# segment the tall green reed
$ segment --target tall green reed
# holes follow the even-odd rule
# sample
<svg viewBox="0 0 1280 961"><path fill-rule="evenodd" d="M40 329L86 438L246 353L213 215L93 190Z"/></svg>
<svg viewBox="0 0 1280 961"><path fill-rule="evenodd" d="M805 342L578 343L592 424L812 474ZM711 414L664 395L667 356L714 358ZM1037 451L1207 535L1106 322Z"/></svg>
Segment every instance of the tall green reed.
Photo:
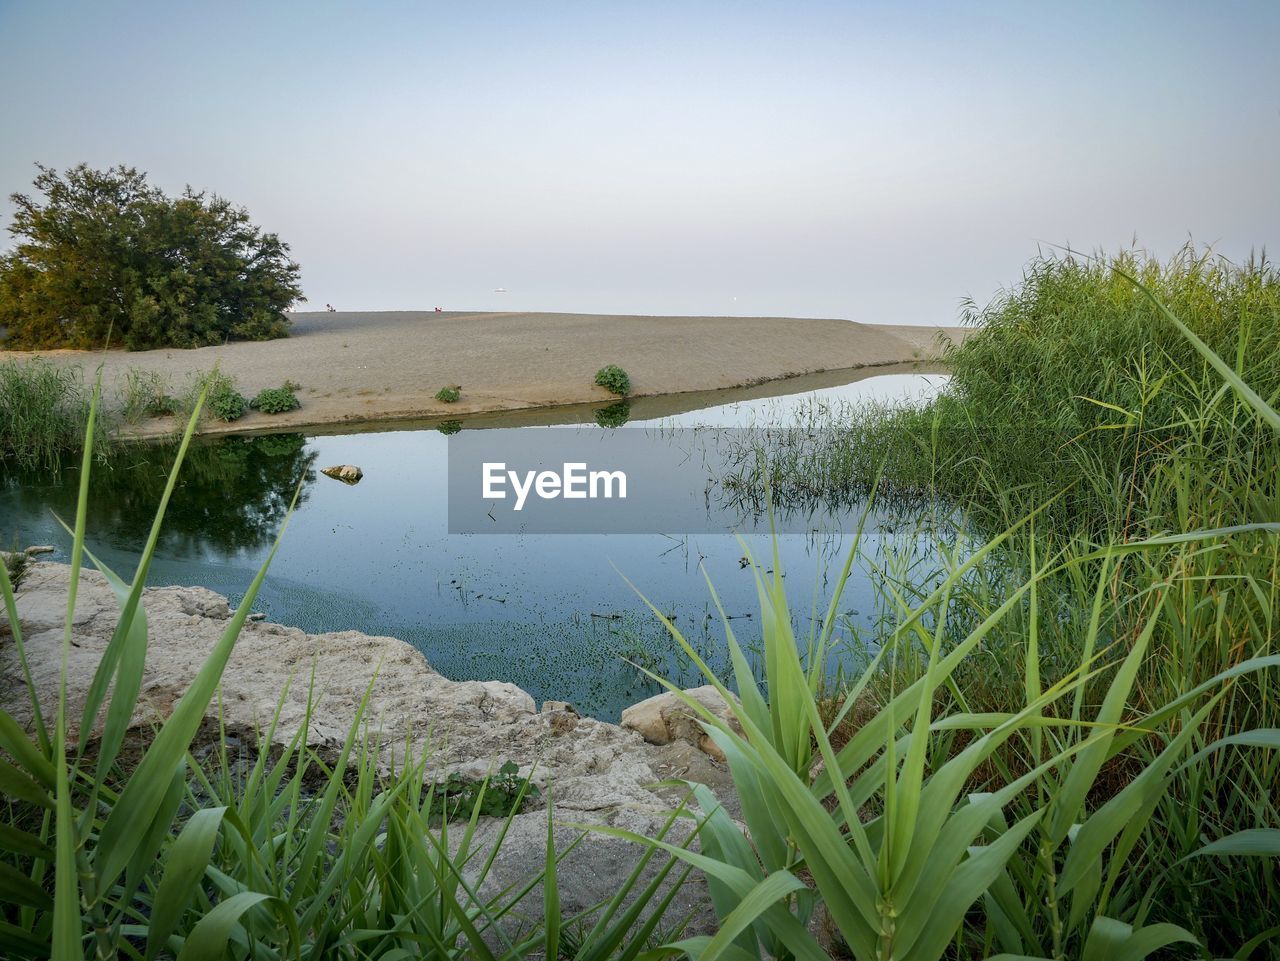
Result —
<svg viewBox="0 0 1280 961"><path fill-rule="evenodd" d="M759 687L726 623L740 701L724 688L742 733L686 698L727 757L742 800L747 837L719 814L707 821L714 848L680 856L706 873L722 913L720 934L679 944L689 957L820 957L822 948L806 924L817 904L854 958L1144 958L1162 951L1210 957L1278 949L1274 916L1280 828L1274 787L1280 726L1276 722L1275 577L1280 525L1268 512L1275 485L1276 411L1247 381L1239 352L1232 367L1154 299L1159 317L1220 381L1215 389L1196 384L1177 424L1182 440L1116 486L1101 545L1091 518L1064 530L1060 508L1070 494L1043 476L997 506L1011 515L1022 497L1052 491L1035 511L971 550L943 544L945 575L929 586L881 581L888 626L877 661L831 705L821 704L821 658L832 632L830 611L816 642L793 637L780 575L757 570L766 657L765 686ZM667 629L691 659L697 655L670 622ZM698 792L704 810L714 810L714 798ZM1149 293L1120 277L1141 298Z"/></svg>
<svg viewBox="0 0 1280 961"><path fill-rule="evenodd" d="M55 469L65 454L79 451L89 422L90 398L83 385L80 367L55 365L39 356L21 362L11 359L0 363L0 464L8 462L21 468ZM94 442L100 454L105 451L106 432L100 420L94 420Z"/></svg>

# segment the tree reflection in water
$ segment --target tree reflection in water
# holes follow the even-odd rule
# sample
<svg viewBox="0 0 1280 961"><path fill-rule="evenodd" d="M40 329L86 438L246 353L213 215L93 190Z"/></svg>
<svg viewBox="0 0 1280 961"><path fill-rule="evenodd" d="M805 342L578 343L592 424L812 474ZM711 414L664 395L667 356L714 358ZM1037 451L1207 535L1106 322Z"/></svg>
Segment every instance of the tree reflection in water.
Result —
<svg viewBox="0 0 1280 961"><path fill-rule="evenodd" d="M305 501L316 478L314 456L301 433L254 436L235 436L193 442L187 453L160 533L160 552L176 557L251 552L272 543L288 511L295 489L302 485L299 504ZM89 490L88 529L95 540L108 539L120 549L142 549L177 450L177 444L123 444L113 449L108 463L93 465ZM0 496L9 506L8 514L28 517L52 510L69 523L74 519L80 472L79 461L55 473L7 471L0 475Z"/></svg>

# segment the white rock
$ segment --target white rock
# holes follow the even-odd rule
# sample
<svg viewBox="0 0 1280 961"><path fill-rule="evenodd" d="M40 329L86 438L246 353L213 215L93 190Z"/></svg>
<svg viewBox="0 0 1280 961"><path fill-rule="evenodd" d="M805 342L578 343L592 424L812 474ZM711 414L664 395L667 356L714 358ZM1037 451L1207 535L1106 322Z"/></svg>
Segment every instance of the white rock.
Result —
<svg viewBox="0 0 1280 961"><path fill-rule="evenodd" d="M697 714L674 692L667 691L631 706L622 712L621 727L638 732L649 744L666 745L676 741L684 741L694 745L718 760L724 760L724 755L706 733ZM696 688L688 689L682 693L696 701L741 734L741 728L731 709L717 689L710 684Z"/></svg>
<svg viewBox="0 0 1280 961"><path fill-rule="evenodd" d="M363 471L357 466L343 464L324 468L320 471L325 475L351 485L357 484L363 478Z"/></svg>

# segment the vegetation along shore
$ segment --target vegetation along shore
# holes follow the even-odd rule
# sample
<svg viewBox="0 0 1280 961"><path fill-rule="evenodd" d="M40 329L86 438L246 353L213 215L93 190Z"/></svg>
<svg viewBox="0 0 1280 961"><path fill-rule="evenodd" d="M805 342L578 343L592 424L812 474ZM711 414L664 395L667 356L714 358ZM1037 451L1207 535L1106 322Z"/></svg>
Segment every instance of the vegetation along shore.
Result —
<svg viewBox="0 0 1280 961"><path fill-rule="evenodd" d="M737 317L654 317L568 314L399 311L291 314L290 337L262 342L243 341L193 350L0 352L0 374L37 356L59 370L85 402L96 367L104 367L104 393L114 408L128 409L139 390L178 396L189 392L192 372L207 372L217 366L247 397L289 381L297 384L298 409L272 415L250 411L233 423L210 417L202 432L227 432L458 416L607 401L611 393L593 382L597 369L614 362L630 373L632 397L642 397L740 387L811 373L927 361L938 357L940 336L961 337L962 330L859 324L843 320ZM152 436L175 431L172 411L162 407L128 419L119 429L126 436ZM459 398L451 402L437 399L441 385L460 385Z"/></svg>
<svg viewBox="0 0 1280 961"><path fill-rule="evenodd" d="M930 540L930 577L860 542L830 577L838 587L826 610L798 619L770 544L752 545L744 559L760 587L755 618L723 621L732 671L702 671L707 689L666 694L684 713L655 708L629 731L576 716L570 704L536 705L511 685L451 684L397 642L248 625L266 565L234 608L218 595L178 588L142 593L164 512L211 384L203 384L132 584L96 564L85 519L100 402L90 405L70 567L12 558L5 569L7 685L0 731L6 789L0 946L11 957L637 958L1275 958L1280 940L1280 654L1276 649L1280 564L1280 276L1264 260L1237 266L1190 248L1163 264L1140 255L1039 257L1016 287L965 314L973 333L947 350L951 386L922 408L826 407L807 415L825 440L805 448L769 447L770 471L736 481L772 485L772 495L858 496L893 505ZM875 567L878 617L871 627L851 624L837 590L860 564ZM851 643L866 653L865 670L832 676L828 660ZM700 649L654 606L673 643L701 671ZM317 684L340 657L361 671Z"/></svg>

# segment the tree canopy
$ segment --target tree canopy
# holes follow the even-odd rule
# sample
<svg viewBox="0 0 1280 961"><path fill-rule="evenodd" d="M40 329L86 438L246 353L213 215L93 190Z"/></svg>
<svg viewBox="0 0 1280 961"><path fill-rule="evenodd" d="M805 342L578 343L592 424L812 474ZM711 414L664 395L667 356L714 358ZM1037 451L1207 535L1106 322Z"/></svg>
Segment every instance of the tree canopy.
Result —
<svg viewBox="0 0 1280 961"><path fill-rule="evenodd" d="M289 320L283 312L301 296L298 265L289 258L289 245L251 223L247 210L223 198L188 188L176 198L149 184L145 173L122 165L101 172L81 163L62 174L39 163L35 197L15 192L10 198L16 209L9 231L18 241L0 260L0 345L10 348L98 348L117 345L133 350L170 346L186 348L213 345L229 340L264 340L288 335Z"/></svg>

